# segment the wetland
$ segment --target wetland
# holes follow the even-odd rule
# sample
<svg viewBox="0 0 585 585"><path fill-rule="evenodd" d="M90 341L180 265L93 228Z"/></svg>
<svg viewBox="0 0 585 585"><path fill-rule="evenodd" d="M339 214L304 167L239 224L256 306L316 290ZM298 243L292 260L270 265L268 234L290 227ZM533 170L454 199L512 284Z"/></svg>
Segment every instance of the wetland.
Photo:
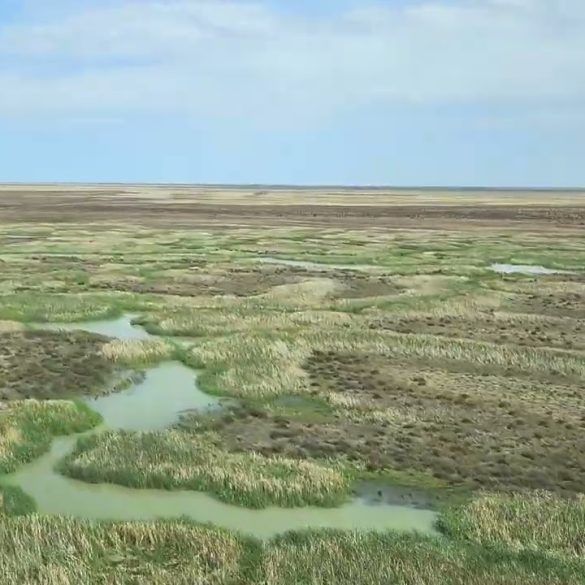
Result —
<svg viewBox="0 0 585 585"><path fill-rule="evenodd" d="M70 583L357 584L575 585L585 582L585 395L585 248L578 207L550 209L540 217L537 205L522 216L487 203L483 210L449 207L406 211L388 204L385 211L304 209L287 220L287 209L260 209L253 219L226 204L224 225L199 208L209 223L203 226L185 202L185 225L160 223L175 212L164 203L158 216L116 207L90 224L70 209L65 222L44 222L27 214L0 229L0 577L3 583Z"/></svg>

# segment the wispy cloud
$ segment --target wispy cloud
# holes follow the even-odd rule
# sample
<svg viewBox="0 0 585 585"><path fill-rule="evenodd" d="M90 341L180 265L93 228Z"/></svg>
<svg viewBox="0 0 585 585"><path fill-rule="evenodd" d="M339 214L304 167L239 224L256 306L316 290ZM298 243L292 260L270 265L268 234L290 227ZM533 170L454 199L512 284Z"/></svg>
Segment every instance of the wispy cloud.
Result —
<svg viewBox="0 0 585 585"><path fill-rule="evenodd" d="M0 26L0 115L57 113L110 116L122 111L171 112L194 116L248 116L254 119L322 115L342 109L380 103L423 104L507 102L546 105L585 103L585 2L579 0L424 0L408 2L366 4L363 8L342 11L317 19L276 9L275 4L254 0L119 0L115 2L57 1L32 0L21 19Z"/></svg>

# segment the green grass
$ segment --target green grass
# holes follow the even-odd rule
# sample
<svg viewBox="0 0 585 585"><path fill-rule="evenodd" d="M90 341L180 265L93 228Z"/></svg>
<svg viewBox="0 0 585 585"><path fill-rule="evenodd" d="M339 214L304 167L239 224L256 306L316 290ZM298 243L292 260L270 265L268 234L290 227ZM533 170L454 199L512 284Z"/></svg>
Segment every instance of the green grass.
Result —
<svg viewBox="0 0 585 585"><path fill-rule="evenodd" d="M35 501L18 487L9 485L0 485L0 516L4 515L13 516L20 516L32 514L36 511L36 505Z"/></svg>
<svg viewBox="0 0 585 585"><path fill-rule="evenodd" d="M92 522L34 515L20 517L0 516L0 580L7 585L33 584L56 585L77 583L135 585L146 582L150 585L292 585L581 585L585 576L582 564L551 558L534 553L524 553L466 545L438 538L388 533L365 533L330 530L311 530L288 533L262 544L252 539L239 537L226 531L185 521L143 522Z"/></svg>
<svg viewBox="0 0 585 585"><path fill-rule="evenodd" d="M516 551L539 552L567 559L579 559L585 563L585 497L581 495L569 500L546 492L535 492L531 493L501 494L490 494L477 498L462 506L447 510L441 518L441 527L448 535L461 540L474 542L484 546L502 546Z"/></svg>
<svg viewBox="0 0 585 585"><path fill-rule="evenodd" d="M141 366L172 358L202 369L198 384L208 392L233 396L285 418L319 425L355 422L353 440L360 441L360 426L380 425L387 440L408 440L407 419L421 393L412 392L402 411L384 402L389 396L398 400L407 394L389 392L377 400L370 389L363 389L363 413L350 386L331 392L313 387L305 365L315 350L358 357L373 355L397 369L423 369L429 396L450 395L438 382L440 372L469 374L469 378L446 377L476 401L515 402L514 424L527 424L516 401L520 395L527 409L537 403L576 436L580 428L578 397L585 375L583 352L521 346L512 336L509 343L480 341L469 322L482 326L472 315L517 307L522 314L499 315L509 334L522 323L534 322L523 313L542 314L540 300L549 294L550 314L567 319L571 313L556 313L567 294L575 298L567 310L579 312L583 297L581 282L490 273L488 266L494 262L534 264L570 270L585 264L583 238L542 233L446 232L271 228L215 230L163 230L129 226L0 226L0 233L41 236L39 240L12 242L3 247L0 292L0 349L19 324L36 321L69 322L119 317L123 312L140 312L150 333L199 337L190 348L167 340L109 343L102 350L102 357L122 365ZM213 528L178 522L134 523L92 523L33 515L34 503L16 487L0 489L0 583L60 585L83 583L257 585L383 585L575 585L585 583L583 499L567 500L542 493L486 496L444 510L441 523L446 536L436 538L408 535L323 531L292 532L264 545ZM438 487L444 483L407 460L404 469L365 470L364 461L348 463L343 457L319 462L228 451L220 435L203 428L153 433L110 433L84 438L60 468L85 481L109 481L138 488L195 489L210 492L223 501L252 507L340 504L347 496L352 479L360 477L404 485ZM0 414L0 473L7 473L47 451L53 436L87 430L100 420L83 405L64 402L7 402ZM299 278L286 267L266 266L261 270L290 272L264 287L256 258L264 255L329 264L369 265L388 269L396 295L342 299L344 278L332 270ZM464 308L467 326L460 329L462 338L369 328L372 318L421 312L457 315ZM532 454L527 445L494 437L491 448L522 457ZM551 440L550 428L535 428L533 435L518 435L533 446ZM438 440L447 432L443 411L432 411ZM502 391L489 393L490 385L468 381L487 374ZM238 289L238 270L249 271L245 290ZM439 467L449 442L424 448L437 449ZM20 361L30 369L33 360L4 361L5 373ZM570 468L577 486L584 468ZM165 294L133 293L122 290L163 290ZM470 494L463 490L448 498L448 504ZM356 383L357 369L348 368L348 381ZM504 376L529 385L504 385ZM211 289L196 283L209 277Z"/></svg>
<svg viewBox="0 0 585 585"><path fill-rule="evenodd" d="M53 437L60 435L66 435L86 431L100 423L101 417L96 413L92 411L83 403L63 400L49 401L24 400L11 403L10 410L0 413L0 474L12 473L20 466L37 458L49 449Z"/></svg>
<svg viewBox="0 0 585 585"><path fill-rule="evenodd" d="M125 585L191 585L195 583L205 585L235 585L245 574L245 555L252 556L254 548L243 539L220 530L181 522L123 523L92 523L64 518L33 515L14 518L0 516L0 582L4 585L75 585L79 584L104 585L116 584Z"/></svg>
<svg viewBox="0 0 585 585"><path fill-rule="evenodd" d="M335 583L341 585L499 585L576 585L583 582L585 571L580 564L557 562L537 554L515 554L509 551L458 545L438 538L384 533L367 533L324 530L287 534L274 540L265 552L262 570L266 585L323 585Z"/></svg>

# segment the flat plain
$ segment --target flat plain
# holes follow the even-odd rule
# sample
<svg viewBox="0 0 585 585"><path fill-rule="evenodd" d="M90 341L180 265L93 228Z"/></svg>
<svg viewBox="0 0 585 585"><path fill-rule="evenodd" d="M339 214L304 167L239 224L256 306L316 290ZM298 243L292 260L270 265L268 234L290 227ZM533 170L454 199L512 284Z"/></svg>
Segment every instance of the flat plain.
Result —
<svg viewBox="0 0 585 585"><path fill-rule="evenodd" d="M110 522L46 514L19 485L3 484L0 511L0 577L3 583L73 584L80 583L429 584L579 584L585 577L585 192L188 186L144 185L5 185L0 187L0 473L11 474L47 453L55 436L83 433L56 464L58 473L81 482L150 489L202 491L227 504L255 509L313 506L334 508L357 498L378 506L420 507L437 511L436 531L429 533L321 529L317 526L264 539L179 518L139 523L112 517ZM184 412L172 427L153 430L97 429L101 422L90 400L130 386L153 366L177 361L197 372L197 389L222 400L220 409ZM128 315L145 338L120 339L73 324L115 321Z"/></svg>

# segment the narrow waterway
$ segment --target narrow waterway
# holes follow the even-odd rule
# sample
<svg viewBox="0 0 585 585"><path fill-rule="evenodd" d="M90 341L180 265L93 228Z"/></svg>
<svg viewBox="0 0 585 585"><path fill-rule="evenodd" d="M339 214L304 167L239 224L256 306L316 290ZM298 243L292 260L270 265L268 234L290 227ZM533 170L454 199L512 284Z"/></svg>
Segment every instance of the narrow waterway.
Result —
<svg viewBox="0 0 585 585"><path fill-rule="evenodd" d="M495 263L490 266L490 269L501 274L520 274L535 275L558 274L575 274L574 272L562 270L546 268L546 267L538 265L501 264Z"/></svg>
<svg viewBox="0 0 585 585"><path fill-rule="evenodd" d="M39 513L68 515L87 519L138 520L185 517L264 538L293 529L324 527L344 529L417 531L432 533L436 515L433 511L406 506L383 504L373 505L365 500L357 499L337 508L322 508L314 507L249 509L223 503L206 493L191 491L174 491L143 489L138 490L110 484L90 484L62 476L54 471L55 464L73 450L79 435L55 438L48 453L14 473L3 478L1 482L18 486L35 499ZM204 393L197 387L195 373L179 362L166 362L148 370L144 379L127 390L101 397L87 400L88 404L103 416L103 425L84 434L90 434L109 429L118 429L144 431L163 429L177 421L182 411L218 408L218 400ZM119 319L97 323L68 325L67 328L80 328L109 335L140 336L136 326L130 324L131 317L127 315Z"/></svg>
<svg viewBox="0 0 585 585"><path fill-rule="evenodd" d="M321 271L332 270L369 271L377 271L384 270L384 267L374 265L358 264L335 264L321 263L309 261L293 260L282 259L271 257L258 257L257 261L262 263L283 265Z"/></svg>

